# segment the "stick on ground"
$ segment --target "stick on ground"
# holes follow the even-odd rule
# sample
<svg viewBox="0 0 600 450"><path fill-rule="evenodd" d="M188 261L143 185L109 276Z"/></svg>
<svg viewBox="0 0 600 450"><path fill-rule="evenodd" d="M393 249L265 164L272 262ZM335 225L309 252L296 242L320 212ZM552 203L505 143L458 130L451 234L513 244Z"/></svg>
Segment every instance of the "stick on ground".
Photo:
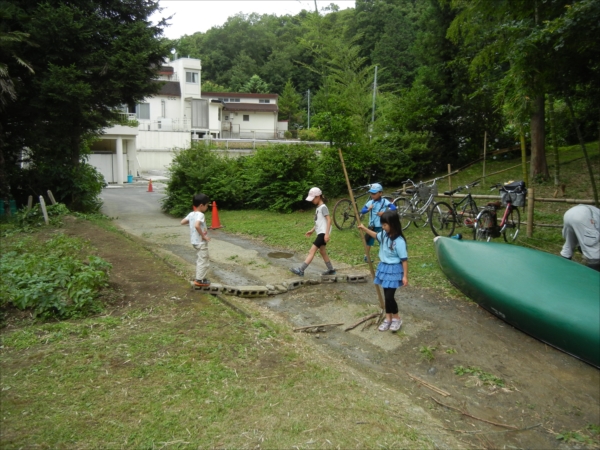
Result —
<svg viewBox="0 0 600 450"><path fill-rule="evenodd" d="M373 313L362 318L357 322L344 329L344 331L348 331L353 329L362 323L368 320L378 316L382 313L378 312L377 313Z"/></svg>
<svg viewBox="0 0 600 450"><path fill-rule="evenodd" d="M511 429L513 430L517 430L518 428L517 427L505 424L498 423L477 417L457 408L447 405L439 401L433 397L429 397L433 400L440 405L445 407L456 411L461 413L462 414L477 420L488 423L493 425Z"/></svg>
<svg viewBox="0 0 600 450"><path fill-rule="evenodd" d="M312 328L316 328L330 326L339 326L345 324L343 323L326 323L324 324L312 325L294 328L293 331L300 331Z"/></svg>
<svg viewBox="0 0 600 450"><path fill-rule="evenodd" d="M407 372L408 376L412 379L418 382L424 386L445 397L450 396L451 394L415 376Z"/></svg>

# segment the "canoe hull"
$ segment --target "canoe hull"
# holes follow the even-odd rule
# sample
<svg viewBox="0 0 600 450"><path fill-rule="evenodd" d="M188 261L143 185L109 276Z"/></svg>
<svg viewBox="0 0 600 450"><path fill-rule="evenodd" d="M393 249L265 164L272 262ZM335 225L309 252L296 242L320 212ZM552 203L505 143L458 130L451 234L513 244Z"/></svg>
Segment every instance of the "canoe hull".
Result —
<svg viewBox="0 0 600 450"><path fill-rule="evenodd" d="M462 241L445 238L436 238L435 245L438 261L443 272L456 287L484 308L516 328L548 344L600 368L600 273L558 256L518 246L474 241Z"/></svg>

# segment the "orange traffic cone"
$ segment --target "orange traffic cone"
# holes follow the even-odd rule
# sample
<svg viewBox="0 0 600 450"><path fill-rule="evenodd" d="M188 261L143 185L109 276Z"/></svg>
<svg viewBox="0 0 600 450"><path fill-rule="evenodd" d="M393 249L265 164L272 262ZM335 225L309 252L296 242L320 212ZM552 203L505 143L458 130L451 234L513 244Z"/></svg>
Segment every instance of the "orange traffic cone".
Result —
<svg viewBox="0 0 600 450"><path fill-rule="evenodd" d="M212 204L212 214L211 225L208 229L214 229L221 228L223 227L220 222L218 212L217 205L215 201L213 201Z"/></svg>
<svg viewBox="0 0 600 450"><path fill-rule="evenodd" d="M152 181L153 180L149 179L149 183L147 192L153 192Z"/></svg>

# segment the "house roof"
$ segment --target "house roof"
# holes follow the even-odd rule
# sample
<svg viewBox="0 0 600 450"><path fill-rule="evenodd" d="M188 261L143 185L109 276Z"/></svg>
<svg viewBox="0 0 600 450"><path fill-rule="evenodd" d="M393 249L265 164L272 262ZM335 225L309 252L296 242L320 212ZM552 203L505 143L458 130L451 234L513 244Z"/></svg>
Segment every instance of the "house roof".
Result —
<svg viewBox="0 0 600 450"><path fill-rule="evenodd" d="M224 103L223 111L240 112L278 112L278 106L275 104L246 103L245 103Z"/></svg>
<svg viewBox="0 0 600 450"><path fill-rule="evenodd" d="M204 98L204 96L211 97L244 98L260 98L277 99L279 94L247 93L225 92L202 92L201 94Z"/></svg>
<svg viewBox="0 0 600 450"><path fill-rule="evenodd" d="M181 95L181 91L179 82L171 81L167 81L161 88L158 94L159 95L172 96L176 96L180 97Z"/></svg>

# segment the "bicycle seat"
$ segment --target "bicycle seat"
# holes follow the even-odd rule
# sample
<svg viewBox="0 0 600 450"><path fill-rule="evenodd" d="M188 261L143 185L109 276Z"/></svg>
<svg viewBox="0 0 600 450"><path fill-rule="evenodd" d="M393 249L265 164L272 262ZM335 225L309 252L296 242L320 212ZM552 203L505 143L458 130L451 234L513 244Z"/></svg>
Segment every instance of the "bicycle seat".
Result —
<svg viewBox="0 0 600 450"><path fill-rule="evenodd" d="M415 189L406 189L406 193L409 194L414 194L416 192Z"/></svg>
<svg viewBox="0 0 600 450"><path fill-rule="evenodd" d="M451 191L444 191L444 195L449 196L453 194L455 192Z"/></svg>
<svg viewBox="0 0 600 450"><path fill-rule="evenodd" d="M500 201L497 201L493 202L489 202L488 201L487 206L493 207L495 209L499 209L503 206L502 205Z"/></svg>

